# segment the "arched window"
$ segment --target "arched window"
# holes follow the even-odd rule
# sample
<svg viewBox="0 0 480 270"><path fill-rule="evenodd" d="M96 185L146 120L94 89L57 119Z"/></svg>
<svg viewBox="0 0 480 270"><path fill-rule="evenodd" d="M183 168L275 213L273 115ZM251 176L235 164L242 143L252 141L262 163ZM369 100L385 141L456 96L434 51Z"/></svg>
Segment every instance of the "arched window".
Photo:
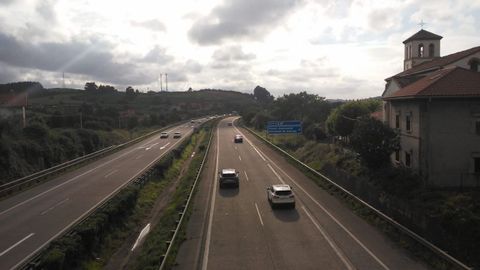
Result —
<svg viewBox="0 0 480 270"><path fill-rule="evenodd" d="M419 44L418 47L418 57L424 57L424 46L423 44Z"/></svg>
<svg viewBox="0 0 480 270"><path fill-rule="evenodd" d="M429 44L429 57L434 57L434 44Z"/></svg>
<svg viewBox="0 0 480 270"><path fill-rule="evenodd" d="M477 72L479 71L480 61L480 60L476 58L472 58L468 63L470 67L471 70L473 71L477 71Z"/></svg>

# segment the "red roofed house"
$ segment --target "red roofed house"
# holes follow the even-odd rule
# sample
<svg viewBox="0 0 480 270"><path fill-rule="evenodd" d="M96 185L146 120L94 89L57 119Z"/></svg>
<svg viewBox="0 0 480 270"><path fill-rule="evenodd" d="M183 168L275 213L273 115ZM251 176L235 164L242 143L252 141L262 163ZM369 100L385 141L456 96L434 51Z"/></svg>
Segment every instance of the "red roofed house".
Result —
<svg viewBox="0 0 480 270"><path fill-rule="evenodd" d="M429 32L422 29L411 37L404 41L405 49L404 71L386 79L386 86L382 96L384 103L384 121L391 127L398 130L400 135L401 150L392 155L392 160L397 164L402 164L415 170L424 178L427 184L438 186L480 186L480 46L445 56L440 58L440 41L442 37Z"/></svg>

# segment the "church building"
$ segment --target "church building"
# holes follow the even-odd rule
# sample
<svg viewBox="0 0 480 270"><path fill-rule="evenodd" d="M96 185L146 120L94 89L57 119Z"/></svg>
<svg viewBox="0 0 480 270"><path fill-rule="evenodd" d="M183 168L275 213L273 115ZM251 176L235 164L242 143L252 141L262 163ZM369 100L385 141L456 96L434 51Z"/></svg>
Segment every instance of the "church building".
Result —
<svg viewBox="0 0 480 270"><path fill-rule="evenodd" d="M441 57L441 36L422 29L404 41L404 71L385 79L386 85L382 97L384 102L383 113L384 122L392 128L397 130L400 136L401 149L392 155L392 163L410 168L420 174L425 181L427 185L446 187L469 186L480 186L480 46L475 47Z"/></svg>

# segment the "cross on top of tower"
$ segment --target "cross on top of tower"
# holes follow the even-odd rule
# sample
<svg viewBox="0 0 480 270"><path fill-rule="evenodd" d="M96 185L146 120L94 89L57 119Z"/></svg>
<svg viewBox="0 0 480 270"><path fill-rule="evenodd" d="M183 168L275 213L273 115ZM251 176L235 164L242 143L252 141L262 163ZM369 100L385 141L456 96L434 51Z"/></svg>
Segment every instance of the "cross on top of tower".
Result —
<svg viewBox="0 0 480 270"><path fill-rule="evenodd" d="M421 27L422 30L424 26L424 25L428 24L424 22L423 19L422 19L420 23L418 25L422 26Z"/></svg>

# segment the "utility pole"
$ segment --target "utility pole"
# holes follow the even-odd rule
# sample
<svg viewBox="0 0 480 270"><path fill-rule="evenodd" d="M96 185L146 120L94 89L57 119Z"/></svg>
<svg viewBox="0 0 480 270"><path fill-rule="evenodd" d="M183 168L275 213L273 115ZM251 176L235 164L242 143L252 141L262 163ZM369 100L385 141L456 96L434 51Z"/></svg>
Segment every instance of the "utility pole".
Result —
<svg viewBox="0 0 480 270"><path fill-rule="evenodd" d="M165 73L165 77L166 91L168 91L168 75L169 74Z"/></svg>
<svg viewBox="0 0 480 270"><path fill-rule="evenodd" d="M65 89L65 74L63 71L62 76L62 88Z"/></svg>
<svg viewBox="0 0 480 270"><path fill-rule="evenodd" d="M160 86L161 90L160 88L161 92L163 91L163 87L162 82L163 75L164 74L160 73Z"/></svg>

